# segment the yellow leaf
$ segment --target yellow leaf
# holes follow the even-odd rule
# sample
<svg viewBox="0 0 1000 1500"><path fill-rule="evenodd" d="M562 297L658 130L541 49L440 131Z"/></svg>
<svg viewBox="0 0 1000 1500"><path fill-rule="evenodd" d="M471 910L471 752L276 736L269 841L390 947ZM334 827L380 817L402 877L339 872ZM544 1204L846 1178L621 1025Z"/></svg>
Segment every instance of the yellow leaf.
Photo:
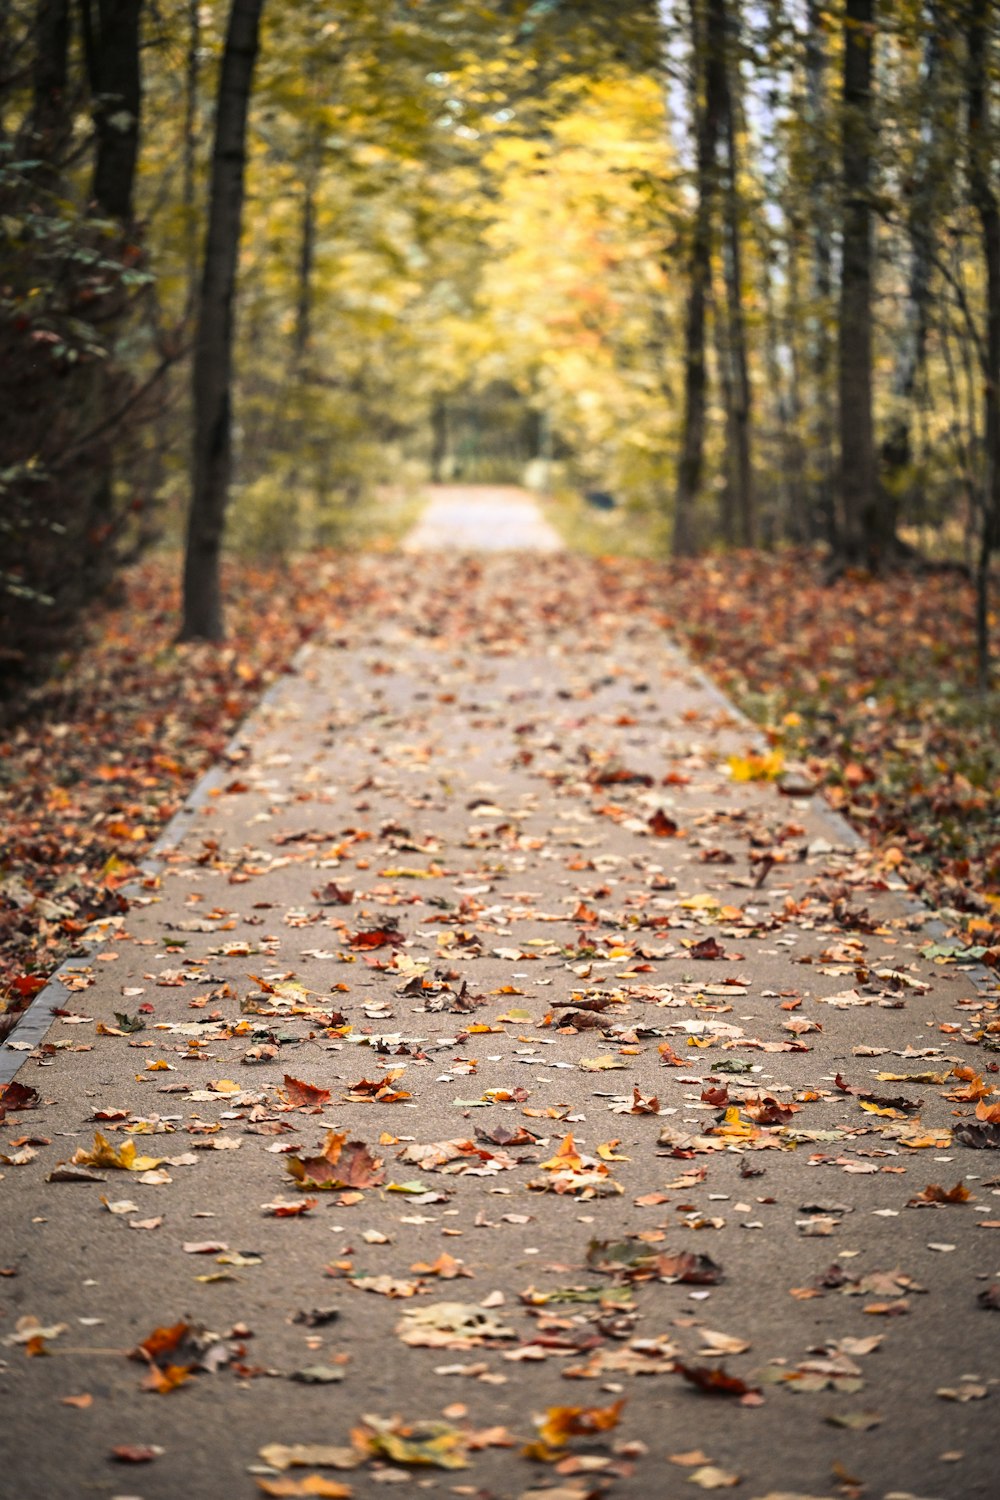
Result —
<svg viewBox="0 0 1000 1500"><path fill-rule="evenodd" d="M735 756L727 757L732 779L737 782L764 781L775 780L781 775L784 768L784 757L780 751L774 750L762 754L752 752L745 757Z"/></svg>
<svg viewBox="0 0 1000 1500"><path fill-rule="evenodd" d="M137 1155L134 1141L126 1140L118 1149L100 1132L96 1130L92 1149L78 1148L71 1159L72 1165L100 1167L139 1172L148 1171L159 1166L164 1159Z"/></svg>

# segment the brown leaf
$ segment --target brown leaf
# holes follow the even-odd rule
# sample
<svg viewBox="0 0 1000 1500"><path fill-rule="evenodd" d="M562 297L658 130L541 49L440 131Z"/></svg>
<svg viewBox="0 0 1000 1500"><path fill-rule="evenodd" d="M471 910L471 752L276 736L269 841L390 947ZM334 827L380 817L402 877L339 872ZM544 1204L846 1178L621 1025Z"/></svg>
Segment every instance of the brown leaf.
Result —
<svg viewBox="0 0 1000 1500"><path fill-rule="evenodd" d="M346 1134L329 1130L320 1155L306 1158L288 1157L285 1166L301 1188L315 1190L362 1189L378 1185L385 1180L381 1159L373 1156L365 1143L358 1141L347 1141Z"/></svg>
<svg viewBox="0 0 1000 1500"><path fill-rule="evenodd" d="M15 1081L0 1085L0 1121L4 1120L6 1113L37 1107L39 1096L38 1091L34 1088Z"/></svg>
<svg viewBox="0 0 1000 1500"><path fill-rule="evenodd" d="M318 1109L327 1104L331 1096L330 1090L299 1080L286 1073L284 1077L284 1088L280 1092L289 1108Z"/></svg>
<svg viewBox="0 0 1000 1500"><path fill-rule="evenodd" d="M940 1185L931 1183L907 1201L907 1207L920 1207L932 1205L962 1204L970 1201L972 1196L961 1180L951 1188L946 1190Z"/></svg>
<svg viewBox="0 0 1000 1500"><path fill-rule="evenodd" d="M372 950L387 946L395 948L400 947L404 944L405 939L401 933L392 928L374 928L376 929L360 930L349 937L348 942L351 947L360 950Z"/></svg>
<svg viewBox="0 0 1000 1500"><path fill-rule="evenodd" d="M690 957L703 960L717 960L727 957L724 948L717 941L713 935L691 945L688 951Z"/></svg>
<svg viewBox="0 0 1000 1500"><path fill-rule="evenodd" d="M750 1386L740 1378L728 1375L723 1367L699 1366L691 1366L675 1360L674 1370L699 1389L710 1395L731 1396L739 1397L758 1392L760 1387Z"/></svg>
<svg viewBox="0 0 1000 1500"><path fill-rule="evenodd" d="M546 1416L539 1428L539 1437L543 1443L559 1447L564 1446L571 1437L582 1436L589 1437L614 1428L619 1424L625 1403L624 1399L620 1399L607 1407L554 1406L547 1409Z"/></svg>
<svg viewBox="0 0 1000 1500"><path fill-rule="evenodd" d="M158 1327L130 1353L132 1359L144 1359L155 1360L175 1351L192 1329L192 1325L182 1320L173 1325Z"/></svg>

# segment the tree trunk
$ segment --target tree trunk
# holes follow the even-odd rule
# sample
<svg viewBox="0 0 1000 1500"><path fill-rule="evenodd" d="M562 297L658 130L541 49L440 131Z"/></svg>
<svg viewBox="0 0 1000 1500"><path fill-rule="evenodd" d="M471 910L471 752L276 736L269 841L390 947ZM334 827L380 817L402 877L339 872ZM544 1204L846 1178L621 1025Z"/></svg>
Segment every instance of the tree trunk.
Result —
<svg viewBox="0 0 1000 1500"><path fill-rule="evenodd" d="M873 120L872 105L872 73L875 0L846 0L842 92L842 261L838 337L839 483L841 514L840 559L847 564L879 565L885 543L879 513L873 418L873 359L872 296L873 274L872 221L870 197Z"/></svg>
<svg viewBox="0 0 1000 1500"><path fill-rule="evenodd" d="M992 554L1000 541L1000 207L991 177L991 165L995 154L989 96L989 69L991 0L971 0L968 16L967 49L968 168L971 199L980 222L986 279L986 336L982 349L984 420L984 457L977 581L976 635L979 684L982 691L988 690L990 675L989 619L989 577Z"/></svg>
<svg viewBox="0 0 1000 1500"><path fill-rule="evenodd" d="M438 484L443 482L445 474L445 464L448 454L449 441L447 400L444 396L438 396L433 401L431 411L431 444L430 469L432 482Z"/></svg>
<svg viewBox="0 0 1000 1500"><path fill-rule="evenodd" d="M32 105L29 124L30 144L28 148L44 158L46 172L50 177L57 173L59 163L72 131L72 121L68 98L68 62L71 27L69 0L39 0L36 11L32 87Z"/></svg>
<svg viewBox="0 0 1000 1500"><path fill-rule="evenodd" d="M941 6L931 5L931 24L926 35L922 73L924 109L908 215L909 257L907 299L903 325L897 344L892 381L893 413L881 449L883 471L882 480L891 519L891 533L895 534L900 502L909 483L913 405L925 360L930 308L930 290L934 256L935 207L942 168L942 138L948 135L942 128L938 98L943 47Z"/></svg>
<svg viewBox="0 0 1000 1500"><path fill-rule="evenodd" d="M312 320L314 293L313 280L315 265L316 238L317 194L321 178L323 159L323 136L321 131L313 126L306 147L306 157L302 171L302 211L296 285L296 300L292 339L291 373L295 380L300 379L304 372L312 338Z"/></svg>
<svg viewBox="0 0 1000 1500"><path fill-rule="evenodd" d="M684 408L681 449L676 490L672 550L675 557L692 556L697 549L694 510L702 488L706 415L706 310L710 290L714 207L717 188L717 150L724 83L725 0L707 0L703 24L698 0L692 0L692 52L695 77L694 108L696 139L696 207L689 254L688 292L684 336Z"/></svg>
<svg viewBox="0 0 1000 1500"><path fill-rule="evenodd" d="M187 17L187 45L185 65L182 198L184 230L186 289L183 322L186 330L193 315L196 301L198 278L198 225L196 177L199 105L201 28L200 21L201 0L188 0Z"/></svg>
<svg viewBox="0 0 1000 1500"><path fill-rule="evenodd" d="M751 451L752 404L743 295L743 255L738 173L739 167L736 122L738 103L738 84L739 0L730 0L730 20L722 76L723 94L721 104L724 123L725 157L724 216L725 228L723 261L727 304L728 345L730 354L730 442L729 470L733 487L734 508L739 527L739 540L744 547L753 547L756 535L756 513Z"/></svg>
<svg viewBox="0 0 1000 1500"><path fill-rule="evenodd" d="M811 155L809 220L811 228L811 254L809 338L807 360L812 380L812 404L809 437L810 468L815 477L810 486L809 535L822 535L833 549L836 544L837 526L834 493L834 426L832 418L832 341L829 328L831 310L833 222L823 126L828 113L827 86L828 58L821 0L809 0L805 60L806 90L805 109L809 130Z"/></svg>
<svg viewBox="0 0 1000 1500"><path fill-rule="evenodd" d="M220 76L209 194L208 225L199 300L192 387L194 426L191 493L185 554L182 640L221 640L224 634L220 579L221 549L232 464L231 391L234 295L244 193L246 125L263 0L232 0Z"/></svg>
<svg viewBox="0 0 1000 1500"><path fill-rule="evenodd" d="M96 143L92 196L99 213L126 225L133 217L133 192L139 140L141 89L139 30L142 0L95 0L81 0L81 17Z"/></svg>
<svg viewBox="0 0 1000 1500"><path fill-rule="evenodd" d="M736 545L737 537L736 525L738 480L736 458L738 442L733 357L731 310L728 299L721 305L710 297L708 302L714 334L716 376L725 415L725 447L723 468L719 487L718 530L723 546L728 549Z"/></svg>

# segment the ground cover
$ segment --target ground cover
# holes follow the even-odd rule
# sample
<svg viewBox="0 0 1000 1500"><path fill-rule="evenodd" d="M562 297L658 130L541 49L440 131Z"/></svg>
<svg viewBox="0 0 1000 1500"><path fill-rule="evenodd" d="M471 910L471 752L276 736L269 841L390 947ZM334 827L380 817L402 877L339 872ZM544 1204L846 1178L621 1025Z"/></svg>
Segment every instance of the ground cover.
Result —
<svg viewBox="0 0 1000 1500"><path fill-rule="evenodd" d="M775 755L746 774L776 776L794 759L863 833L880 844L887 869L900 870L930 904L945 911L956 936L995 967L1000 946L1000 746L996 697L979 699L972 688L972 589L956 574L848 577L824 589L817 556L744 554L668 566L645 561L577 563L581 576L596 567L602 599L616 606L627 596L661 617L720 686L765 727ZM0 1004L9 1017L25 1006L76 944L88 921L117 909L121 887L198 776L218 757L237 724L309 636L360 609L374 576L332 552L303 558L275 572L242 561L229 566L230 639L224 649L175 645L178 564L173 556L152 557L125 575L123 603L93 620L87 645L29 697L0 742ZM534 601L541 620L561 608L557 590ZM565 596L564 606L580 614L580 598ZM519 602L529 618L533 601Z"/></svg>
<svg viewBox="0 0 1000 1500"><path fill-rule="evenodd" d="M959 572L897 573L881 579L853 574L826 588L820 555L800 550L777 555L742 554L670 566L666 591L669 625L723 689L765 728L774 746L789 757L802 758L828 798L864 834L882 845L888 862L904 867L905 877L931 906L953 913L968 938L986 949L997 947L1000 931L1000 693L981 697L974 688L973 587Z"/></svg>
<svg viewBox="0 0 1000 1500"><path fill-rule="evenodd" d="M664 568L520 555L361 558L316 581L329 592L329 627L269 696L131 908L65 970L45 1037L15 1036L20 1076L2 1090L0 1396L20 1437L7 1476L18 1493L110 1493L121 1464L140 1463L145 1500L200 1494L372 1496L389 1482L497 1500L640 1500L697 1486L781 1498L991 1500L995 1487L988 1400L995 1400L1000 1112L996 981L909 902L896 860L853 842L805 791L810 773L764 746L671 645L663 625L681 596Z"/></svg>

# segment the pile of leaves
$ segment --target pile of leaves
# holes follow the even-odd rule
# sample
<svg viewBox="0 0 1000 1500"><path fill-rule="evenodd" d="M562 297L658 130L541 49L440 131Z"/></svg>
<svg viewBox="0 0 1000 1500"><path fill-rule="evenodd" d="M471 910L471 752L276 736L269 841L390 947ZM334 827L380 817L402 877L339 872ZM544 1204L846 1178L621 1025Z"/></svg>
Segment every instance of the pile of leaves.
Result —
<svg viewBox="0 0 1000 1500"><path fill-rule="evenodd" d="M167 554L144 562L125 573L123 603L91 620L90 638L77 657L63 660L58 671L22 699L17 719L0 738L0 1011L0 1027L27 1004L60 962L73 952L90 921L125 910L120 890L197 778L219 757L236 727L321 621L335 623L338 603L332 564L304 562L277 574L245 563L226 568L229 640L224 648L177 644L179 560Z"/></svg>
<svg viewBox="0 0 1000 1500"><path fill-rule="evenodd" d="M670 629L740 707L765 726L776 755L761 771L778 775L783 760L802 759L815 782L861 832L879 843L928 905L957 915L970 938L987 947L1000 925L1000 824L997 813L1000 784L1000 694L976 694L973 587L959 571L902 572L878 579L854 573L824 587L820 555L799 550L773 555L743 553L669 566L663 594ZM1000 656L1000 629L993 615L994 661Z"/></svg>

